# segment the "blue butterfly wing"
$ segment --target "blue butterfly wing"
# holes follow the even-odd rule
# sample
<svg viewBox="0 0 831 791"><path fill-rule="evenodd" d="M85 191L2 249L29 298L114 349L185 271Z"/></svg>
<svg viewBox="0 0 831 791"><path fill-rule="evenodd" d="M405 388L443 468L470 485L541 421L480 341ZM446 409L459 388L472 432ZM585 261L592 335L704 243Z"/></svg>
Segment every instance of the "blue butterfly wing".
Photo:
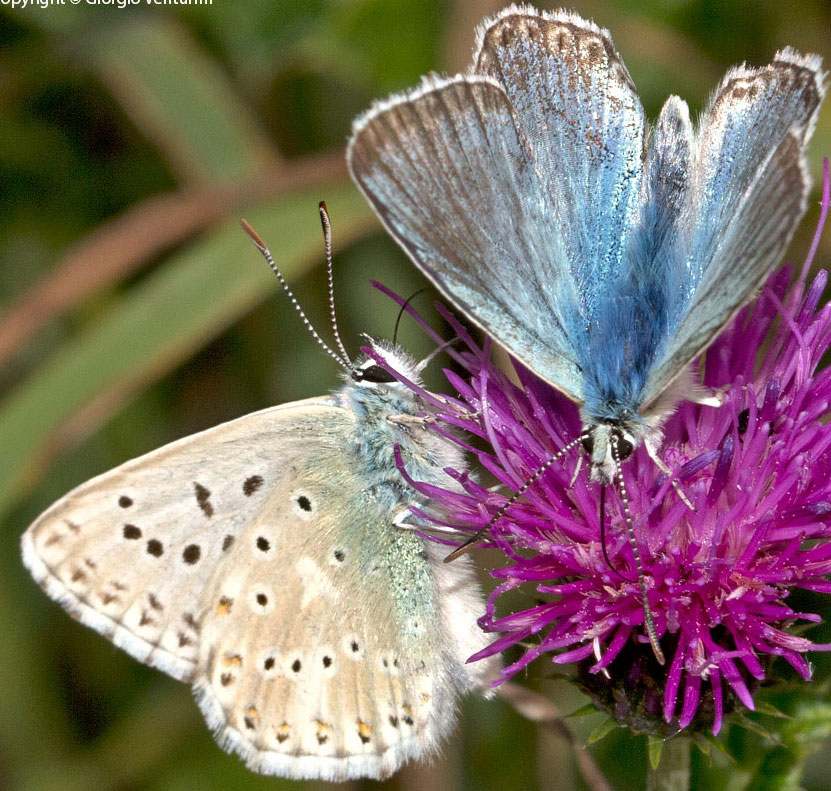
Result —
<svg viewBox="0 0 831 791"><path fill-rule="evenodd" d="M469 76L448 80L429 80L418 90L380 103L356 121L346 157L352 175L391 234L448 299L520 359L575 401L583 400L582 376L576 361L575 342L568 332L576 309L574 288L558 227L558 210L541 188L530 146L501 85L486 77Z"/></svg>
<svg viewBox="0 0 831 791"><path fill-rule="evenodd" d="M779 261L805 208L810 185L803 154L811 135L825 88L819 58L787 50L778 53L772 64L761 68L739 67L727 72L700 121L689 181L671 242L663 248L659 260L668 280L664 303L666 328L639 399L642 412L657 402L682 370L694 359L747 301Z"/></svg>
<svg viewBox="0 0 831 791"><path fill-rule="evenodd" d="M585 372L586 415L596 421L626 421L635 418L644 386L654 361L656 350L666 339L671 302L682 283L683 271L675 242L679 217L686 201L694 138L688 107L681 99L673 96L665 103L653 132L645 164L638 209L627 243L621 272L616 287L604 293L600 301L602 320L601 331L589 334L586 355L595 363Z"/></svg>
<svg viewBox="0 0 831 791"><path fill-rule="evenodd" d="M604 336L603 300L617 289L625 246L638 203L644 152L644 113L632 81L606 30L567 12L539 13L511 7L480 31L480 44L474 67L475 73L491 76L503 85L530 144L536 171L555 211L563 240L565 259L556 265L570 269L579 293L579 314L571 316L573 335L587 330ZM589 368L595 364L586 354L585 338L581 337L577 347Z"/></svg>

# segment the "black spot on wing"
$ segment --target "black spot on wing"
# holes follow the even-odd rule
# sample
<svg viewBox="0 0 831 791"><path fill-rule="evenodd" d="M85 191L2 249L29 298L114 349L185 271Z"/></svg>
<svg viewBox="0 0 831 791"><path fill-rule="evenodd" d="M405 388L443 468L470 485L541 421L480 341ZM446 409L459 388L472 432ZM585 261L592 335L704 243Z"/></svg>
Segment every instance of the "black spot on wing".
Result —
<svg viewBox="0 0 831 791"><path fill-rule="evenodd" d="M201 556L201 549L199 545L195 544L191 544L186 546L182 554L182 558L185 563L189 565L193 565L198 562Z"/></svg>
<svg viewBox="0 0 831 791"><path fill-rule="evenodd" d="M197 620L193 614L189 612L184 612L182 618L185 624L186 624L197 633L201 630L201 623Z"/></svg>
<svg viewBox="0 0 831 791"><path fill-rule="evenodd" d="M258 475L253 475L246 479L243 484L243 493L249 497L259 490L262 486L264 481L262 477Z"/></svg>
<svg viewBox="0 0 831 791"><path fill-rule="evenodd" d="M214 510L212 503L210 502L211 492L204 486L198 482L194 482L194 490L197 503L202 512L209 518L213 516Z"/></svg>

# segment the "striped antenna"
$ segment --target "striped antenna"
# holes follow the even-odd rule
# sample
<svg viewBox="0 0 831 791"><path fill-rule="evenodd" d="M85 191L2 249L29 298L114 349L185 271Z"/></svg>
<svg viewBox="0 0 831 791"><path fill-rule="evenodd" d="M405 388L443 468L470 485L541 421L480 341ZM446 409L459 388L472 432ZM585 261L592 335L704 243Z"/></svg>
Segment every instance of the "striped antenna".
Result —
<svg viewBox="0 0 831 791"><path fill-rule="evenodd" d="M325 201L321 201L318 208L324 235L325 254L327 263L328 295L331 322L335 340L343 358L353 367L349 356L346 351L340 335L337 322L334 298L334 288L332 254L332 242L331 225Z"/></svg>
<svg viewBox="0 0 831 791"><path fill-rule="evenodd" d="M352 367L348 357L344 360L327 345L316 331L295 297L284 277L278 268L268 248L259 236L245 219L241 219L242 228L258 248L277 277L283 289L289 297L293 306L300 316L305 326L320 346L345 370L350 372Z"/></svg>
<svg viewBox="0 0 831 791"><path fill-rule="evenodd" d="M551 466L579 443L588 437L588 434L581 434L565 446L536 470L525 482L506 502L488 522L487 524L444 558L444 562L448 563L453 561L470 550L474 544L490 531L492 527L538 478L548 470Z"/></svg>
<svg viewBox="0 0 831 791"><path fill-rule="evenodd" d="M660 665L665 665L665 658L658 639L653 616L648 600L644 573L630 512L629 500L623 477L618 445L619 440L617 433L611 432L610 440L612 455L616 468L615 473L622 500L629 541L635 560L642 601L642 605L644 617L644 627L656 659Z"/></svg>

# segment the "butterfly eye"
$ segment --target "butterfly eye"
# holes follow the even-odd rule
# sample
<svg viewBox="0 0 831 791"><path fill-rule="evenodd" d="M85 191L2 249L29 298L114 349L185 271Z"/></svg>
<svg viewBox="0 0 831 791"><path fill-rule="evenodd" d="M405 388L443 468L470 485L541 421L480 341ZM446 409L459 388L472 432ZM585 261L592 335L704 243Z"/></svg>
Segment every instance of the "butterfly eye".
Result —
<svg viewBox="0 0 831 791"><path fill-rule="evenodd" d="M626 459L630 456L634 449L634 444L623 436L622 432L616 431L615 434L617 447L618 457L621 461Z"/></svg>
<svg viewBox="0 0 831 791"><path fill-rule="evenodd" d="M590 455L593 453L594 445L594 439L592 435L587 435L581 439L581 445L585 452Z"/></svg>
<svg viewBox="0 0 831 791"><path fill-rule="evenodd" d="M352 374L353 381L365 381L373 383L392 383L396 381L395 377L383 368L377 365L372 365L364 369L355 370Z"/></svg>

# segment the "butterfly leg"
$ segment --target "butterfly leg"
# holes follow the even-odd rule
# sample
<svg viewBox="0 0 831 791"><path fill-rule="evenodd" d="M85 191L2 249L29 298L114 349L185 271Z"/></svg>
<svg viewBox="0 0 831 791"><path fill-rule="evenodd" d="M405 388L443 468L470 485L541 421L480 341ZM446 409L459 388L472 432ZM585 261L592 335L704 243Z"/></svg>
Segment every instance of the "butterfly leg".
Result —
<svg viewBox="0 0 831 791"><path fill-rule="evenodd" d="M666 476L671 478L673 487L681 500L691 511L695 511L695 509L683 490L679 481L674 477L674 473L663 461L658 454L657 449L647 438L644 444L651 459Z"/></svg>
<svg viewBox="0 0 831 791"><path fill-rule="evenodd" d="M406 414L387 415L387 421L392 424L407 430L414 428L425 429L430 425L435 423L435 418L428 416L422 416Z"/></svg>
<svg viewBox="0 0 831 791"><path fill-rule="evenodd" d="M453 527L430 524L425 524L421 522L411 522L407 521L413 514L409 508L405 508L394 515L392 522L393 526L408 531L421 531L431 534L449 534L457 537L463 532Z"/></svg>
<svg viewBox="0 0 831 791"><path fill-rule="evenodd" d="M413 515L409 508L404 508L393 516L392 524L396 527L408 530L412 530L417 529L417 526L409 523L406 520Z"/></svg>
<svg viewBox="0 0 831 791"><path fill-rule="evenodd" d="M718 407L724 405L726 388L717 388L715 389L708 389L694 397L687 399L695 403L703 406Z"/></svg>
<svg viewBox="0 0 831 791"><path fill-rule="evenodd" d="M569 484L569 488L573 488L575 484L580 472L582 468L583 460L583 455L578 453L577 458L577 463Z"/></svg>

